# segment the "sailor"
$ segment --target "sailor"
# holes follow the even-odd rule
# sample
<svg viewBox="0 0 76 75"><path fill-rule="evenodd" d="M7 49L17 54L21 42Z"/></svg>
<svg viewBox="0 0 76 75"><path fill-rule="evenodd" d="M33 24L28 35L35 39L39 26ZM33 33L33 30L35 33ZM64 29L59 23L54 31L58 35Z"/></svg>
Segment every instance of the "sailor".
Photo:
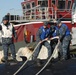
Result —
<svg viewBox="0 0 76 75"><path fill-rule="evenodd" d="M49 38L58 36L59 35L59 31L57 25L56 27L55 23L51 23L50 29ZM52 48L52 53L58 41L57 37L56 39L51 40L50 44Z"/></svg>
<svg viewBox="0 0 76 75"><path fill-rule="evenodd" d="M47 28L48 24L47 22L44 22L44 25L39 28L36 36L36 40L37 44L40 43L33 55L33 60L37 60L37 57L39 53L42 46L43 45L47 47L48 51L48 59L51 55L51 47L49 43L47 42L48 38L49 30L48 26ZM36 63L39 65L40 65L40 63ZM43 41L44 40L46 41Z"/></svg>
<svg viewBox="0 0 76 75"><path fill-rule="evenodd" d="M59 19L57 24L59 28L59 36L61 43L62 50L60 51L61 59L62 60L66 60L70 58L69 48L71 39L70 31L67 25L63 23L62 23Z"/></svg>
<svg viewBox="0 0 76 75"><path fill-rule="evenodd" d="M16 57L15 48L13 41L13 34L16 40L17 38L17 36L15 30L13 26L9 21L8 17L4 16L6 17L3 17L2 24L1 22L0 29L2 33L2 45L4 52L4 58L2 60L3 62L7 62L8 58L8 49L10 48L12 55L14 61L16 61Z"/></svg>

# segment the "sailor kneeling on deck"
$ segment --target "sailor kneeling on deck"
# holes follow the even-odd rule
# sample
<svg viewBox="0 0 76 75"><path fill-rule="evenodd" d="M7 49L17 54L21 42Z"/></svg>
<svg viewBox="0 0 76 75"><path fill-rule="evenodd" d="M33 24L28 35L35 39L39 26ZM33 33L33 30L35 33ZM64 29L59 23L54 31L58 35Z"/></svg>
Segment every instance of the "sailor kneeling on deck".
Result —
<svg viewBox="0 0 76 75"><path fill-rule="evenodd" d="M17 38L17 36L13 26L10 22L9 24L9 20L6 16L2 18L4 19L3 20L0 26L0 30L2 33L2 45L4 52L4 56L3 61L6 62L7 62L8 58L8 52L9 46L12 54L12 56L14 61L16 61L16 57L15 48L13 41L13 34L16 40Z"/></svg>

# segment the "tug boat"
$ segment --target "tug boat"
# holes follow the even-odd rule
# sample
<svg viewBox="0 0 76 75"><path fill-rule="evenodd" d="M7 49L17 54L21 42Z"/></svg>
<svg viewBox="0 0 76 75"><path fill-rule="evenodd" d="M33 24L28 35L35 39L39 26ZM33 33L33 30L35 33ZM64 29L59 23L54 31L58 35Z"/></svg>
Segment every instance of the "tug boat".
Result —
<svg viewBox="0 0 76 75"><path fill-rule="evenodd" d="M44 21L51 21L56 20L56 21L60 19L61 19L63 23L67 24L67 25L71 31L73 27L76 27L76 0L23 0L25 1L21 3L22 7L22 10L16 10L15 13L17 13L21 11L22 11L22 15L16 15L12 17L11 14L12 16L11 12L10 15L8 14L10 22L15 24L15 28L17 32L18 36L18 40L17 42L25 40L25 42L30 42L31 37L33 36L33 41L37 40L36 39L36 33L39 27L42 26Z"/></svg>
<svg viewBox="0 0 76 75"><path fill-rule="evenodd" d="M13 17L11 13L6 15L7 16L9 17L9 21L14 24L15 29L17 33L18 38L17 42L15 39L14 42L17 43L24 41L27 45L27 43L35 42L36 38L36 33L39 27L42 26L44 21L50 22L54 22L55 19L56 23L60 18L63 24L64 23L68 26L70 30L74 29L75 32L76 22L76 0L25 0L21 3L22 7L22 15L14 15ZM76 75L76 58L75 57L68 60L55 62L55 61L50 65L49 65L39 74L36 73L44 66L40 67L36 67L38 66L32 61L28 61L28 62L24 68L20 70L17 74L15 74L18 70L20 66L24 63L24 61L22 62L18 62L18 63L13 65L12 63L11 65L11 63L7 65L7 64L2 63L1 65L0 63L0 74L3 75ZM71 45L74 46L76 45L75 38L76 40L76 38L74 34L74 40L72 37ZM18 13L20 11L14 11ZM23 45L19 45L19 49L21 46ZM75 51L76 51L76 46L74 50ZM71 52L74 53L75 53L75 52ZM43 61L44 63L44 60Z"/></svg>

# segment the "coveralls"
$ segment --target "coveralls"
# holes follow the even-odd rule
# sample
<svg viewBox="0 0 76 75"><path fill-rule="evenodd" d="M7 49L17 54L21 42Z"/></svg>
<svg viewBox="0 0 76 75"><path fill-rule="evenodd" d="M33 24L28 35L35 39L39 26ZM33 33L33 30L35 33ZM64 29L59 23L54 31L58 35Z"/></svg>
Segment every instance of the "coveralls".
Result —
<svg viewBox="0 0 76 75"><path fill-rule="evenodd" d="M2 45L4 52L4 60L7 61L8 57L8 49L10 48L12 55L12 56L15 61L16 57L15 48L13 41L13 36L11 35L15 35L14 36L17 40L17 36L14 28L12 24L10 23L9 23L6 25L5 25L2 23L1 22L0 29L2 33Z"/></svg>
<svg viewBox="0 0 76 75"><path fill-rule="evenodd" d="M49 37L55 37L59 35L59 31L57 26L53 25L51 25L50 28L50 32ZM52 39L50 43L51 45L52 49L52 53L58 41L58 39L53 39L53 41Z"/></svg>
<svg viewBox="0 0 76 75"><path fill-rule="evenodd" d="M44 28L43 26L41 27L40 27L37 33L36 38L37 44L41 41L48 37L49 32L49 28ZM50 44L46 41L45 41L40 44L39 45L33 55L33 59L37 59L37 57L39 53L42 46L43 45L45 45L47 47L48 51L48 59L51 55L51 48Z"/></svg>
<svg viewBox="0 0 76 75"><path fill-rule="evenodd" d="M70 57L69 50L70 43L71 39L70 31L67 25L62 23L62 24L59 29L59 37L61 42L62 50L61 49L60 54L62 58L63 60L64 58L64 60L69 58Z"/></svg>

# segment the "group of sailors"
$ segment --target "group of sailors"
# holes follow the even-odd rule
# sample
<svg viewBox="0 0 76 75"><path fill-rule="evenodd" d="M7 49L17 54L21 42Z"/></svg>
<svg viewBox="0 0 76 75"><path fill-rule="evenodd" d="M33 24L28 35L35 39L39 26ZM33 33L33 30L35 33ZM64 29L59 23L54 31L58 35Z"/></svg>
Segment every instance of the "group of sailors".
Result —
<svg viewBox="0 0 76 75"><path fill-rule="evenodd" d="M51 23L50 28L48 26L48 22L44 22L44 25L39 28L36 36L36 40L37 44L40 43L33 55L33 60L37 60L37 57L39 53L42 46L43 44L48 50L48 60L50 56L51 56L54 49L58 41L58 38L60 40L61 44L60 43L61 49L59 51L59 59L62 60L66 60L70 58L69 47L71 39L70 31L67 25L61 22L63 21L59 20L58 21L57 23ZM49 40L49 39L54 37L58 37L55 39L50 41L50 45L47 40ZM37 61L38 65L40 65L40 61Z"/></svg>
<svg viewBox="0 0 76 75"><path fill-rule="evenodd" d="M59 54L60 52L60 57L62 60L66 60L70 58L69 49L69 47L71 39L70 31L67 25L62 23L59 19L57 23L52 23L51 24L49 28L48 26L50 23L46 22L44 22L43 26L41 26L38 30L36 37L36 40L37 44L40 43L35 51L33 55L33 60L36 60L42 46L42 45L46 46L46 47L48 50L48 60L51 55L58 41L59 38L61 43L61 48ZM7 63L8 59L8 49L10 48L12 55L14 61L16 61L16 55L15 48L13 40L12 36L13 37L12 35L14 35L14 36L17 41L17 36L13 25L10 23L9 22L9 21L7 17L4 17L2 22L0 26L0 30L2 33L2 45L4 54L4 58L1 60ZM47 40L48 40L53 37L58 37L58 39L51 40L50 43L50 45Z"/></svg>

